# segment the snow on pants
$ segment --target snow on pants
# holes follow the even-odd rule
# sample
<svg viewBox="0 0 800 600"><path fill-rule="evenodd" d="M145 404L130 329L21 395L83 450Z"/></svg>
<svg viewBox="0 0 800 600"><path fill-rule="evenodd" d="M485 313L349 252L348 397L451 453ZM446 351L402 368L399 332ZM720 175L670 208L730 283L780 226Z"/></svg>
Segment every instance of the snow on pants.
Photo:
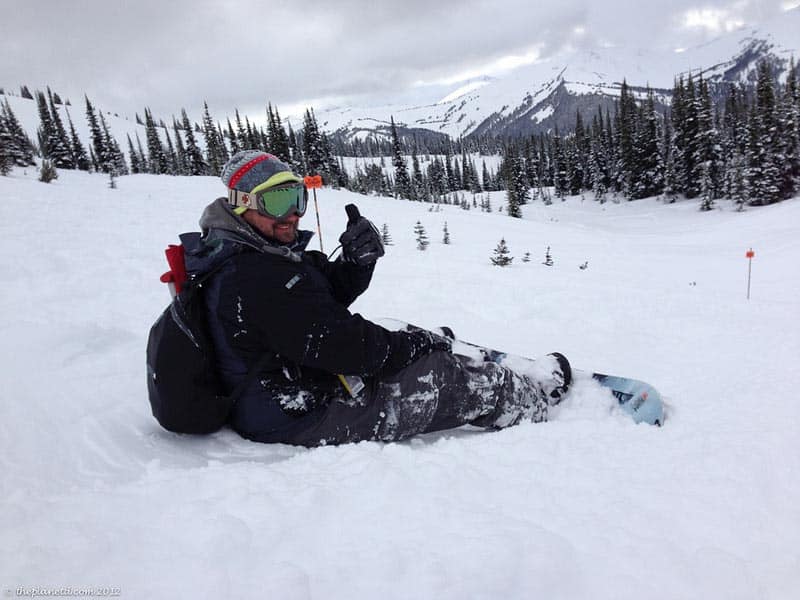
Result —
<svg viewBox="0 0 800 600"><path fill-rule="evenodd" d="M421 433L450 429L468 424L497 430L524 421L538 422L546 420L548 403L538 384L529 379L493 362L482 362L463 356L439 351L423 357L396 374L379 379L367 380L362 396L354 399L342 397L333 399L322 409L321 417L311 428L287 432L287 437L276 441L307 446L338 444L367 440L396 441Z"/></svg>

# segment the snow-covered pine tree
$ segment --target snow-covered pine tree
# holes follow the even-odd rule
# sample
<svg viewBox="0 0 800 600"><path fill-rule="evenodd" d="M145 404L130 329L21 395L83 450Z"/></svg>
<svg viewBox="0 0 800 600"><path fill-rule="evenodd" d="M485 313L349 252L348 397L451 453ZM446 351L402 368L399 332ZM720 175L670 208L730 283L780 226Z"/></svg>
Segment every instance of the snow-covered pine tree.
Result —
<svg viewBox="0 0 800 600"><path fill-rule="evenodd" d="M54 101L53 95L49 87L47 89L49 110L51 115L52 128L51 133L52 138L49 143L50 154L56 168L75 169L75 164L70 141Z"/></svg>
<svg viewBox="0 0 800 600"><path fill-rule="evenodd" d="M525 168L525 164L522 158L513 153L508 162L507 203L507 214L512 217L521 218L522 214L521 206L528 203L530 189L527 180ZM510 152L514 153L514 149L511 147Z"/></svg>
<svg viewBox="0 0 800 600"><path fill-rule="evenodd" d="M447 224L446 220L444 223L443 230L443 244L448 245L451 243L450 238L450 236L447 225Z"/></svg>
<svg viewBox="0 0 800 600"><path fill-rule="evenodd" d="M187 160L186 152L177 120L173 114L173 121L172 126L175 142L175 147L176 167L178 175L188 175ZM141 145L138 139L138 133L137 136L137 142Z"/></svg>
<svg viewBox="0 0 800 600"><path fill-rule="evenodd" d="M715 207L714 196L714 187L711 175L710 161L705 161L703 164L703 175L701 185L701 198L700 211L711 211Z"/></svg>
<svg viewBox="0 0 800 600"><path fill-rule="evenodd" d="M0 114L0 175L4 176L8 175L13 165L12 152L13 142L11 134L6 125L4 118Z"/></svg>
<svg viewBox="0 0 800 600"><path fill-rule="evenodd" d="M417 221L414 228L414 231L416 235L417 249L421 251L425 251L429 244L425 230L423 226L420 221Z"/></svg>
<svg viewBox="0 0 800 600"><path fill-rule="evenodd" d="M631 198L636 199L650 197L660 194L663 189L663 177L662 164L660 160L659 145L660 135L658 118L655 109L655 102L652 90L648 86L646 99L644 104L637 111L637 122L633 142L633 161L634 167L631 174Z"/></svg>
<svg viewBox="0 0 800 600"><path fill-rule="evenodd" d="M493 265L503 267L510 265L514 259L510 255L510 251L504 238L501 239L494 251L493 255L490 259Z"/></svg>
<svg viewBox="0 0 800 600"><path fill-rule="evenodd" d="M34 149L33 144L20 124L7 99L0 106L0 116L10 136L10 145L6 150L13 164L23 167L35 164L34 157Z"/></svg>
<svg viewBox="0 0 800 600"><path fill-rule="evenodd" d="M108 166L108 172L112 171L117 175L125 175L129 172L125 158L116 140L112 135L102 113L100 113L100 120L103 133L103 144L107 154L105 161Z"/></svg>
<svg viewBox="0 0 800 600"><path fill-rule="evenodd" d="M798 84L797 69L792 57L779 107L778 126L781 135L782 145L781 152L779 196L783 199L789 198L800 190L800 85Z"/></svg>
<svg viewBox="0 0 800 600"><path fill-rule="evenodd" d="M530 253L529 251L526 251L521 260L522 260L522 262L526 263L530 262L531 258Z"/></svg>
<svg viewBox="0 0 800 600"><path fill-rule="evenodd" d="M773 79L769 63L763 59L758 66L755 102L753 103L749 120L749 140L747 156L748 167L747 172L748 185L751 205L765 205L780 200L780 172L777 153L780 149L776 139L777 133L776 105Z"/></svg>

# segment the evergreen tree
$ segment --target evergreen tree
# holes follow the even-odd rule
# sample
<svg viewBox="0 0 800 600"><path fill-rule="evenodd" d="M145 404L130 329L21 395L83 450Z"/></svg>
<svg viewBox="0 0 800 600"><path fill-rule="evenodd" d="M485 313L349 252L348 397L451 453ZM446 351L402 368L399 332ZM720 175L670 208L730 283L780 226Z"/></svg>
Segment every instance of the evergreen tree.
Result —
<svg viewBox="0 0 800 600"><path fill-rule="evenodd" d="M492 265L503 267L510 265L513 260L505 240L506 239L502 238L501 239L494 251L494 255L490 258Z"/></svg>
<svg viewBox="0 0 800 600"><path fill-rule="evenodd" d="M430 197L419 162L417 151L416 140L412 152L412 199L420 201L430 202Z"/></svg>
<svg viewBox="0 0 800 600"><path fill-rule="evenodd" d="M93 107L87 95L85 96L87 121L88 121L92 143L90 150L91 162L95 171L108 172L109 167L106 161L108 154L104 145L104 136Z"/></svg>
<svg viewBox="0 0 800 600"><path fill-rule="evenodd" d="M313 110L307 109L304 116L304 125L302 139L303 154L305 158L307 172L313 175L317 174L321 175L325 178L324 173L326 165L326 154L323 146L322 137Z"/></svg>
<svg viewBox="0 0 800 600"><path fill-rule="evenodd" d="M645 104L637 111L639 116L633 140L633 159L634 163L631 176L631 198L635 199L650 197L660 194L663 188L663 173L660 158L659 146L660 136L658 120L655 109L655 103L652 90L648 86Z"/></svg>
<svg viewBox="0 0 800 600"><path fill-rule="evenodd" d="M147 158L143 148L141 140L137 131L136 136L136 149L139 162L140 173L145 173L150 172L147 163Z"/></svg>
<svg viewBox="0 0 800 600"><path fill-rule="evenodd" d="M750 203L754 205L770 204L780 199L781 176L776 154L779 147L777 140L777 121L775 111L775 95L771 70L766 60L759 62L758 69L755 101L752 107L749 122L749 143L747 157L748 168L747 173Z"/></svg>
<svg viewBox="0 0 800 600"><path fill-rule="evenodd" d="M616 129L618 153L616 169L617 173L617 186L626 198L632 198L632 187L637 174L634 151L634 140L636 128L636 116L637 110L635 101L624 79L621 87L618 117L618 125Z"/></svg>
<svg viewBox="0 0 800 600"><path fill-rule="evenodd" d="M396 195L404 199L414 199L414 196L405 161L402 155L401 146L393 118L390 118L391 128L390 126L392 145L392 160L394 168L395 188Z"/></svg>
<svg viewBox="0 0 800 600"><path fill-rule="evenodd" d="M567 157L562 140L557 129L552 139L553 149L553 184L555 193L557 197L563 200L569 192L569 166L567 162Z"/></svg>
<svg viewBox="0 0 800 600"><path fill-rule="evenodd" d="M109 169L107 172L112 172L116 175L124 175L128 174L128 168L123 154L117 142L112 136L102 113L100 113L100 118L103 135L103 144L107 152L106 163Z"/></svg>
<svg viewBox="0 0 800 600"><path fill-rule="evenodd" d="M54 180L58 178L58 173L55 167L52 162L48 159L43 159L40 169L39 181L46 183L49 183Z"/></svg>
<svg viewBox="0 0 800 600"><path fill-rule="evenodd" d="M56 168L73 169L75 168L71 145L64 126L54 102L53 95L49 87L47 89L49 106L49 110L51 117L51 129L50 134L51 138L48 143L50 155Z"/></svg>
<svg viewBox="0 0 800 600"><path fill-rule="evenodd" d="M228 130L227 132L231 149L231 155L238 153L241 149L236 133L234 131L229 118L227 120Z"/></svg>
<svg viewBox="0 0 800 600"><path fill-rule="evenodd" d="M130 134L127 134L128 150L131 168L131 173L136 174L142 172L142 165L139 157L131 139Z"/></svg>
<svg viewBox="0 0 800 600"><path fill-rule="evenodd" d="M207 174L217 176L221 174L222 168L226 162L226 152L223 140L219 134L217 128L212 119L208 106L207 101L204 101L203 124L203 131L206 142L206 163L208 166Z"/></svg>
<svg viewBox="0 0 800 600"><path fill-rule="evenodd" d="M669 119L665 119L665 124L663 134L661 149L661 163L663 166L663 183L662 192L664 196L664 200L669 203L675 203L678 194L677 175L677 170L675 162L675 154L674 139Z"/></svg>
<svg viewBox="0 0 800 600"><path fill-rule="evenodd" d="M70 148L74 167L80 170L87 171L90 169L91 165L89 158L83 145L76 131L68 111L67 110L67 115L70 131Z"/></svg>
<svg viewBox="0 0 800 600"><path fill-rule="evenodd" d="M552 257L550 253L550 246L547 246L546 250L545 259L543 263L541 263L547 266L553 266L554 263Z"/></svg>
<svg viewBox="0 0 800 600"><path fill-rule="evenodd" d="M182 121L185 138L185 150L186 170L189 175L203 175L207 173L207 167L201 151L198 146L193 133L192 127L185 109L182 109Z"/></svg>
<svg viewBox="0 0 800 600"><path fill-rule="evenodd" d="M178 123L173 114L173 131L175 139L175 147L176 171L178 175L190 175L187 165L187 156L181 135Z"/></svg>
<svg viewBox="0 0 800 600"><path fill-rule="evenodd" d="M37 91L36 98L40 122L37 134L39 144L39 148L43 158L51 159L52 150L51 145L55 136L53 124L44 93Z"/></svg>
<svg viewBox="0 0 800 600"><path fill-rule="evenodd" d="M527 263L531 261L530 252L528 251L526 251L521 260L523 261L521 262Z"/></svg>
<svg viewBox="0 0 800 600"><path fill-rule="evenodd" d="M800 190L800 86L797 79L797 71L793 57L790 63L779 112L779 131L781 132L782 146L781 150L779 196L783 199L790 197Z"/></svg>
<svg viewBox="0 0 800 600"><path fill-rule="evenodd" d="M425 251L429 244L425 230L423 226L420 221L417 221L414 228L414 231L416 235L417 249L421 251Z"/></svg>
<svg viewBox="0 0 800 600"><path fill-rule="evenodd" d="M4 176L8 175L13 165L12 151L13 141L11 133L8 129L4 118L0 115L0 175Z"/></svg>
<svg viewBox="0 0 800 600"><path fill-rule="evenodd" d="M450 236L447 225L447 224L446 220L443 227L443 244L448 245L450 244Z"/></svg>
<svg viewBox="0 0 800 600"><path fill-rule="evenodd" d="M513 155L508 159L509 165L509 179L507 185L507 212L508 216L518 218L522 217L521 205L527 203L529 191L528 185L526 180L525 167L523 160L518 156ZM510 147L509 152L514 154L514 149Z"/></svg>
<svg viewBox="0 0 800 600"><path fill-rule="evenodd" d="M14 165L25 167L35 164L34 157L34 149L33 144L18 121L9 103L6 99L0 107L0 120L8 133L10 137L10 142L6 149L6 154Z"/></svg>
<svg viewBox="0 0 800 600"><path fill-rule="evenodd" d="M289 138L283 126L277 106L276 106L273 114L271 103L268 106L268 124L269 146L272 153L288 164L291 160L291 155Z"/></svg>
<svg viewBox="0 0 800 600"><path fill-rule="evenodd" d="M167 161L161 140L158 133L156 124L149 108L145 108L145 134L148 153L148 164L150 173L157 174L168 173Z"/></svg>
<svg viewBox="0 0 800 600"><path fill-rule="evenodd" d="M389 246L393 245L393 242L389 232L388 226L385 222L382 227L382 241L384 246Z"/></svg>
<svg viewBox="0 0 800 600"><path fill-rule="evenodd" d="M165 127L164 133L165 133L166 146L164 151L167 170L166 173L173 175L180 175L177 154L168 131Z"/></svg>

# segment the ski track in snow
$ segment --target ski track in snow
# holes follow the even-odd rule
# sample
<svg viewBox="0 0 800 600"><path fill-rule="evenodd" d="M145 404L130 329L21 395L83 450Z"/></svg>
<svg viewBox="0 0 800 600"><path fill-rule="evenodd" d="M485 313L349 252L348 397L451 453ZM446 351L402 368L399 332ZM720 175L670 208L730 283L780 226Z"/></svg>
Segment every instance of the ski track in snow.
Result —
<svg viewBox="0 0 800 600"><path fill-rule="evenodd" d="M460 338L525 356L561 351L579 368L635 377L652 383L669 402L668 422L661 428L633 424L604 389L587 378L580 379L546 424L526 424L491 434L466 427L393 444L371 443L313 449L249 443L228 430L200 438L163 432L149 414L143 353L149 327L169 300L159 276L166 268L162 249L195 226L203 207L222 191L217 179L144 176L119 177L117 190L109 190L106 177L64 171L49 187L19 169L0 179L0 274L3 284L0 342L3 354L0 413L0 592L21 587L114 586L127 598L762 598L795 599L800 588L800 433L797 403L800 346L799 199L737 215L730 208L699 215L695 201L666 206L654 200L601 205L589 200L526 205L522 221L496 213L504 195L492 194L493 214L447 207L435 214L423 205L323 189L319 197L324 239L333 240L347 223L343 205L353 201L378 227L387 222L395 244L380 261L371 287L352 308L368 318L391 317L426 327L450 325ZM516 258L510 268L492 267L488 259L502 236ZM416 250L412 226L420 219L432 243L424 254ZM754 247L752 301L746 301L746 248ZM541 265L546 245L551 247L554 267ZM443 222L447 221L452 245L440 243ZM530 250L532 263L519 261Z"/></svg>

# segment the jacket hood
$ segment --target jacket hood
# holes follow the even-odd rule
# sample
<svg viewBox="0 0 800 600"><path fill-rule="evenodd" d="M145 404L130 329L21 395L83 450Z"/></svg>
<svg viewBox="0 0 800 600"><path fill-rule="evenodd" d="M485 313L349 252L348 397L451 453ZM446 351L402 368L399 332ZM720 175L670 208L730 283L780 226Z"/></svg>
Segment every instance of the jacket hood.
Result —
<svg viewBox="0 0 800 600"><path fill-rule="evenodd" d="M282 244L268 239L258 232L240 216L235 214L225 198L221 197L207 206L202 215L199 223L202 230L203 238L209 241L217 239L225 239L254 248L259 251L283 256L294 262L299 262L303 252L313 236L313 232L302 230L298 231L297 239L292 244Z"/></svg>
<svg viewBox="0 0 800 600"><path fill-rule="evenodd" d="M313 232L302 230L298 231L297 239L294 243L286 245L271 241L259 233L241 217L235 214L225 198L217 199L206 207L199 221L202 233L187 233L180 236L186 252L186 265L188 273L200 273L206 271L240 251L243 245L261 252L280 256L292 262L301 262L303 252L313 236Z"/></svg>

